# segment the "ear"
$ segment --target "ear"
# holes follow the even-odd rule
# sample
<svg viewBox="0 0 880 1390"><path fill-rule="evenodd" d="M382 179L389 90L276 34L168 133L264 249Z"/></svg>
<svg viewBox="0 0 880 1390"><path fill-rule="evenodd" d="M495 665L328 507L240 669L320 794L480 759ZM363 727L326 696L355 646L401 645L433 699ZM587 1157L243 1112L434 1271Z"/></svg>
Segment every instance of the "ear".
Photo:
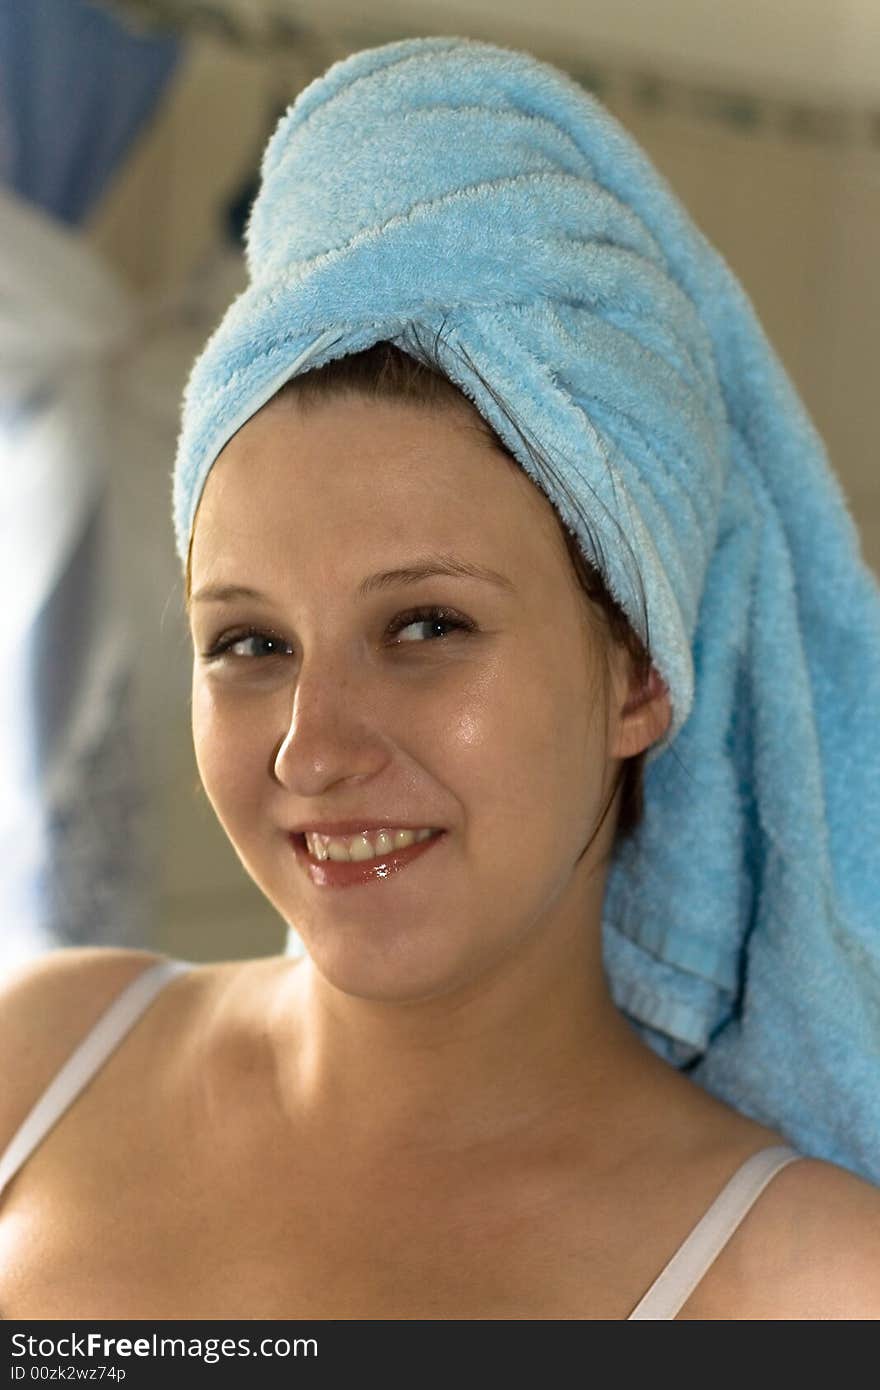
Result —
<svg viewBox="0 0 880 1390"><path fill-rule="evenodd" d="M639 684L631 673L623 694L624 703L614 711L615 725L613 745L609 751L611 756L623 759L638 755L659 740L668 729L672 716L671 704L668 689L653 665L646 684ZM620 686L613 686L615 698L620 699Z"/></svg>

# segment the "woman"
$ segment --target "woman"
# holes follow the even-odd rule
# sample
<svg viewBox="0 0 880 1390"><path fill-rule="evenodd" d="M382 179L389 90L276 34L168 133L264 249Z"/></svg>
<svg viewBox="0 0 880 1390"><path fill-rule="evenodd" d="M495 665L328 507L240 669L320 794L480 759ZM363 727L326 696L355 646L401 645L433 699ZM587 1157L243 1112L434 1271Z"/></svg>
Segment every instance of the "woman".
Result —
<svg viewBox="0 0 880 1390"><path fill-rule="evenodd" d="M547 116L502 109L512 94L554 92L576 121L597 114L546 65L484 45L435 38L355 54L302 93L269 145L249 230L252 288L232 308L190 378L175 480L175 517L194 646L192 713L196 757L205 790L245 869L298 935L304 954L185 969L132 951L64 951L33 964L6 985L0 1045L16 1066L0 1108L0 1147L14 1139L0 1174L0 1308L7 1318L872 1318L880 1315L880 1193L848 1168L791 1146L823 1110L819 1103L773 1121L771 1100L728 1105L674 1064L675 1031L663 1056L649 1008L620 1007L627 960L605 961L612 871L652 837L664 785L640 781L687 721L687 665L658 596L662 568L682 609L691 583L709 590L696 547L676 571L672 540L643 526L650 498L633 486L630 520L658 647L641 637L611 553L598 565L603 497L586 520L564 515L558 478L536 486L538 447L554 443L553 395L574 396L564 357L568 300L551 305L560 344L539 343L552 287L515 301L558 225L530 191L540 236L517 263L516 236L498 254L490 237L471 291L472 245L449 242L430 218L452 205L468 231L485 210L427 187L423 169L392 169L389 129L470 191L477 161L515 151L540 181L552 149ZM696 349L705 320L665 290L666 317L642 316L633 409L648 411L662 347L695 395L671 401L682 439L727 427ZM524 320L547 377L533 410L545 433L530 445L498 392ZM596 395L575 413L606 425L616 386L601 355L603 322L590 319L596 358L580 354ZM466 291L502 317L494 382L473 362L486 320L458 315ZM737 1024L744 1079L762 966L754 954ZM48 1097L43 1124L27 1118L79 1042L112 1005L117 1011ZM444 104L425 105L426 76L450 84L466 123L449 142ZM352 226L357 188L382 229L381 246ZM709 533L711 484L694 475L689 508ZM752 936L783 950L762 903L751 911ZM453 327L428 341L411 327L432 309ZM724 698L704 626L699 674ZM709 1244L675 1255L708 1212ZM693 885L661 904L670 920L685 913ZM821 1060L821 1032L787 1038ZM638 301L642 271L629 267L625 303ZM650 447L659 455L669 438L651 424ZM636 453L637 423L616 433ZM475 92L484 105L466 147ZM348 169L350 199L338 199L340 169ZM518 210L504 206L500 236Z"/></svg>

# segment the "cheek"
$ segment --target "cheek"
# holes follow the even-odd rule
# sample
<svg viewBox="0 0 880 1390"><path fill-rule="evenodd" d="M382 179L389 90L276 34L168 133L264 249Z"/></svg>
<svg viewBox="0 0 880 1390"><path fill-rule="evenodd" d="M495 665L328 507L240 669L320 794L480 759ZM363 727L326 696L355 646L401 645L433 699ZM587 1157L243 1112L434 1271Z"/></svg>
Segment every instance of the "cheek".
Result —
<svg viewBox="0 0 880 1390"><path fill-rule="evenodd" d="M544 666L542 680L531 679L521 690L515 707L515 722L505 731L509 750L505 819L517 841L528 839L528 854L535 864L566 864L572 855L578 856L594 822L596 806L601 799L603 768L600 718L588 685L570 663L548 660Z"/></svg>
<svg viewBox="0 0 880 1390"><path fill-rule="evenodd" d="M445 751L461 775L463 795L470 801L472 814L482 822L481 829L531 855L538 841L544 853L569 827L576 840L581 823L570 824L574 812L587 813L589 770L599 771L598 752L590 735L591 713L582 684L574 678L568 661L561 663L553 652L543 652L539 661L514 664L479 697L464 702L457 725L445 739Z"/></svg>

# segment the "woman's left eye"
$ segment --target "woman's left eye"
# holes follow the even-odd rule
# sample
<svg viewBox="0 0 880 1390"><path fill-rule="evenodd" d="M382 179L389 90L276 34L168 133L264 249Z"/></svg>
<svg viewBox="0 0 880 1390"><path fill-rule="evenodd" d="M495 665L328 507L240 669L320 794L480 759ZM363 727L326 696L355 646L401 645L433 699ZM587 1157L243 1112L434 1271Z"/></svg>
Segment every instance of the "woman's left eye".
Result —
<svg viewBox="0 0 880 1390"><path fill-rule="evenodd" d="M471 621L463 618L447 609L436 607L418 608L397 616L389 626L388 632L395 634L409 627L418 627L447 628L451 630L473 631L474 625ZM441 640L447 640L445 633Z"/></svg>
<svg viewBox="0 0 880 1390"><path fill-rule="evenodd" d="M436 636L438 629L473 631L475 624L443 607L422 607L402 613L393 619L386 631L393 636L410 628L426 628L434 630L436 640L444 641L449 639L446 631ZM290 649L286 640L255 628L250 628L220 639L201 655L206 661L216 660L247 643L262 644L275 649L253 654L268 657L282 655L282 649ZM415 639L407 638L402 641L408 643Z"/></svg>

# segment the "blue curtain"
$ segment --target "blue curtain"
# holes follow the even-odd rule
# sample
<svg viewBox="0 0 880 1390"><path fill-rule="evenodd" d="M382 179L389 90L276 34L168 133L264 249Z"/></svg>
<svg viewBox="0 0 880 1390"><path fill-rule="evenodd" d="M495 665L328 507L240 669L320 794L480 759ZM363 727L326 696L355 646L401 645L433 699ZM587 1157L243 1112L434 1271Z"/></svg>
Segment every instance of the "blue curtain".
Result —
<svg viewBox="0 0 880 1390"><path fill-rule="evenodd" d="M72 227L84 222L159 104L180 57L181 45L173 35L136 34L124 26L111 11L81 0L0 0L0 179L19 196Z"/></svg>

